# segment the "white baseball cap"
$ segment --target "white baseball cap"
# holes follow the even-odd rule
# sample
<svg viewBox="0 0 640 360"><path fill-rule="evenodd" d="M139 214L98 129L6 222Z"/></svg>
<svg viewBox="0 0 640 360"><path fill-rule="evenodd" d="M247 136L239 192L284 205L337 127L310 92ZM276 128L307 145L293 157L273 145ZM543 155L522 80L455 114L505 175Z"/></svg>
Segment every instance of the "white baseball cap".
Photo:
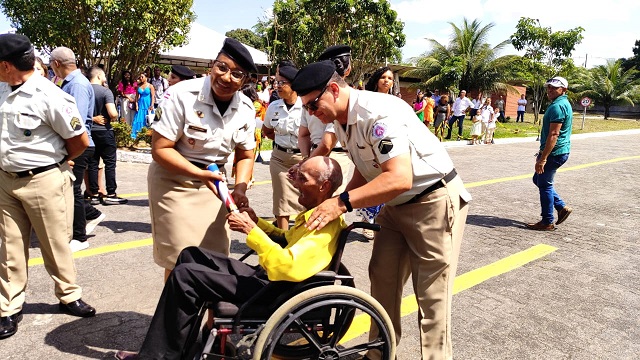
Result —
<svg viewBox="0 0 640 360"><path fill-rule="evenodd" d="M558 76L554 77L555 78L550 79L545 83L545 87L548 86L552 86L557 88L560 87L564 88L568 88L568 83L566 79L562 77Z"/></svg>

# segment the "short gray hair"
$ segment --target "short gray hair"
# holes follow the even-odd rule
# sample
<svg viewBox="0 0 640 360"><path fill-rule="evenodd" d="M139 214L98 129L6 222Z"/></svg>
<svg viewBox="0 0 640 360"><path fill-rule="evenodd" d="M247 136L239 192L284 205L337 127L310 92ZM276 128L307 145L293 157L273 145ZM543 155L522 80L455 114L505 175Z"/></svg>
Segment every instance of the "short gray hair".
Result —
<svg viewBox="0 0 640 360"><path fill-rule="evenodd" d="M52 51L50 55L50 59L60 62L63 65L67 65L76 64L76 60L74 52L70 49L66 47L61 46L56 48Z"/></svg>

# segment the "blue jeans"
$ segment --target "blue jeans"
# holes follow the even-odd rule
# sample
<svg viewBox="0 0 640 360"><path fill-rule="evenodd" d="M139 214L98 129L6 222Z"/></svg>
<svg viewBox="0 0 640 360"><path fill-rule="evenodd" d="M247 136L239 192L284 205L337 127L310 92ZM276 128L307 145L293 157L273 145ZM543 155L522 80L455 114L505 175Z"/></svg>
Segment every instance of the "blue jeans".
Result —
<svg viewBox="0 0 640 360"><path fill-rule="evenodd" d="M567 160L570 153L553 156L549 156L544 167L544 172L541 174L534 173L533 178L533 183L539 188L541 208L542 224L552 224L554 221L554 208L558 211L562 210L565 206L565 203L556 192L553 186L555 173Z"/></svg>
<svg viewBox="0 0 640 360"><path fill-rule="evenodd" d="M520 121L521 122L525 121L524 120L524 117L525 111L517 111L517 115L516 122Z"/></svg>
<svg viewBox="0 0 640 360"><path fill-rule="evenodd" d="M463 123L465 116L465 114L464 114L460 116L451 116L451 117L448 121L449 126L448 133L446 139L450 139L452 134L452 130L451 126L455 123L456 120L458 120L458 136L462 138L463 127Z"/></svg>

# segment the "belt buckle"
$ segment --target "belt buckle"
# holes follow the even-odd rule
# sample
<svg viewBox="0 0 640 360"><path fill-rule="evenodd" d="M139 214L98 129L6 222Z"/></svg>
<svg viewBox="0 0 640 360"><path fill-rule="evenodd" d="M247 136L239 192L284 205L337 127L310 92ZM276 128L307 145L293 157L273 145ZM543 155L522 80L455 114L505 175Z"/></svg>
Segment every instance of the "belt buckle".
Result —
<svg viewBox="0 0 640 360"><path fill-rule="evenodd" d="M287 153L292 154L294 153L294 150L292 149L287 148L286 151Z"/></svg>

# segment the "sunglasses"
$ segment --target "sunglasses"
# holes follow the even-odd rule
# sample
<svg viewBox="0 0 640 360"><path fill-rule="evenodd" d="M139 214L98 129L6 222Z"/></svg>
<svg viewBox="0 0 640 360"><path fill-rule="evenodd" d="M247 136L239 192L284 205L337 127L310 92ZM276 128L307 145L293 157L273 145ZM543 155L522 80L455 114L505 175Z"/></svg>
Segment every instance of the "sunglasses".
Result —
<svg viewBox="0 0 640 360"><path fill-rule="evenodd" d="M319 100L323 95L327 89L327 86L325 86L321 92L318 97L311 101L306 104L303 104L303 108L308 111L317 111L318 109L317 103Z"/></svg>

